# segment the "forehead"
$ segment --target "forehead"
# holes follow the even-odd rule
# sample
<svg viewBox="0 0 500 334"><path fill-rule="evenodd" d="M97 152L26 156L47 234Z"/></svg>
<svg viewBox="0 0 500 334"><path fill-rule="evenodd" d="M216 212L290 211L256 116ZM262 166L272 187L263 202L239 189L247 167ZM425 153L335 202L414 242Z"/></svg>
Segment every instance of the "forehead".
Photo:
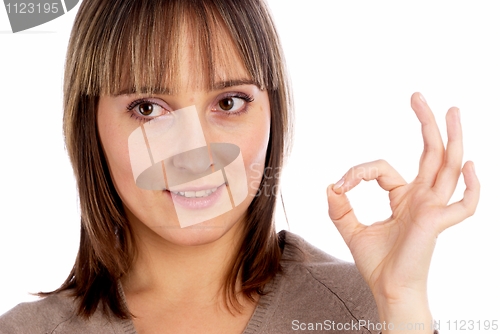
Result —
<svg viewBox="0 0 500 334"><path fill-rule="evenodd" d="M166 32L152 27L147 33L147 38L137 32L133 32L131 40L125 43L125 48L130 50L130 56L124 55L121 66L112 76L112 80L119 84L111 88L109 93L116 94L120 92L155 93L160 92L170 94L182 91L193 90L209 90L218 89L230 82L250 82L262 87L250 74L233 37L226 26L215 20L202 24L186 15L183 20L177 20L177 26L167 25Z"/></svg>

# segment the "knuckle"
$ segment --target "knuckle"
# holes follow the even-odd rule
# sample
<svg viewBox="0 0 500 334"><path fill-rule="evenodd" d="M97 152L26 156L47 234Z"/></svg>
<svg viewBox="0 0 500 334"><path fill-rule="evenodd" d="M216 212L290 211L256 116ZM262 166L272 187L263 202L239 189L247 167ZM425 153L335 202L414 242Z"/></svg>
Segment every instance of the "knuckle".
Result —
<svg viewBox="0 0 500 334"><path fill-rule="evenodd" d="M470 217L474 215L476 211L477 206L475 205L468 205L465 207L465 211L466 217Z"/></svg>
<svg viewBox="0 0 500 334"><path fill-rule="evenodd" d="M388 170L386 169L391 169L392 167L389 163L389 162L384 159L378 159L377 161L376 159L376 164L382 169Z"/></svg>
<svg viewBox="0 0 500 334"><path fill-rule="evenodd" d="M340 207L334 210L329 210L329 215L332 221L336 224L338 223L345 217L353 211L352 207L347 202Z"/></svg>
<svg viewBox="0 0 500 334"><path fill-rule="evenodd" d="M358 166L354 166L350 168L346 174L346 177L353 178L355 178L358 173L358 171L360 167Z"/></svg>

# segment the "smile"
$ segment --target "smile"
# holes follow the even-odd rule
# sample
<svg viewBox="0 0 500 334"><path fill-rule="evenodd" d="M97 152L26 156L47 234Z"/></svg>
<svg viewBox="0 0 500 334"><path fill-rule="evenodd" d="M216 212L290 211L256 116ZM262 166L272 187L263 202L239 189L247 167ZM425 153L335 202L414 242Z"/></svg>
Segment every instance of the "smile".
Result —
<svg viewBox="0 0 500 334"><path fill-rule="evenodd" d="M173 194L186 197L187 198L200 198L209 196L216 191L218 187L214 187L214 188L203 190L193 191L171 191Z"/></svg>
<svg viewBox="0 0 500 334"><path fill-rule="evenodd" d="M183 210L183 215L187 214L185 210L204 210L208 209L212 210L221 205L227 200L229 200L226 189L226 184L224 183L218 186L209 185L194 187L187 187L184 189L179 189L180 187L175 190L165 189L165 193L172 199L177 210ZM230 202L228 202L228 209L232 208ZM219 202L222 198L222 203Z"/></svg>

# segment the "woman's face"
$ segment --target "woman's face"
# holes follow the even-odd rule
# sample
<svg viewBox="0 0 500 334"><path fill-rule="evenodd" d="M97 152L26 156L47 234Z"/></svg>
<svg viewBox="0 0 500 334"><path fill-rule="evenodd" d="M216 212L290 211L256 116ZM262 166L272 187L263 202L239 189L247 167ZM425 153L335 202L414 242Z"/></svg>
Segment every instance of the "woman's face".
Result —
<svg viewBox="0 0 500 334"><path fill-rule="evenodd" d="M180 86L175 89L176 94L157 94L149 95L123 92L120 96L100 96L98 107L98 131L115 187L123 202L127 216L135 234L163 239L176 244L189 245L204 244L218 239L230 231L234 234L239 231L247 209L257 192L263 172L270 131L270 112L268 94L254 85L240 60L235 56L231 69L217 68L215 90L205 90L193 87L198 69L193 67L190 55L192 51L188 46L181 48ZM137 183L138 165L150 166L156 162L165 177L165 186L160 190L146 190ZM224 175L215 161L221 153L221 161L225 160L224 147L232 148L239 147L241 154L240 174L234 184L227 182L231 175L227 169ZM162 163L154 160L151 154L136 152L132 137L146 142L147 149L153 146L154 136L147 132L158 134L157 138L162 138L165 149L163 158L171 156ZM233 197L245 187L243 196L227 210L227 194ZM206 142L201 155L190 149L200 146L200 140ZM222 143L234 145L219 146L218 153L209 143ZM209 211L208 219L202 217ZM145 181L153 182L153 176Z"/></svg>

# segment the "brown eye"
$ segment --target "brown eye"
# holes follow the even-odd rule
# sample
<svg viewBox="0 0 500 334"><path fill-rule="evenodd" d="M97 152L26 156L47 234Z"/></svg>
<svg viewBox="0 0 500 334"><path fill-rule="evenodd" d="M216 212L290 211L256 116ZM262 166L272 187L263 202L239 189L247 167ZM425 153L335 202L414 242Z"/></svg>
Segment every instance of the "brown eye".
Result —
<svg viewBox="0 0 500 334"><path fill-rule="evenodd" d="M236 115L246 111L248 104L254 100L245 94L241 93L227 93L222 96L217 97L216 103L213 108L213 111L221 113L227 115Z"/></svg>
<svg viewBox="0 0 500 334"><path fill-rule="evenodd" d="M169 108L167 103L161 99L155 98L139 98L131 103L127 106L127 110L131 113L131 117L135 117L141 120L146 121L152 120L154 118L170 114Z"/></svg>
<svg viewBox="0 0 500 334"><path fill-rule="evenodd" d="M220 108L225 111L230 111L234 106L234 102L233 98L225 98L221 100L220 99L219 104L218 102Z"/></svg>
<svg viewBox="0 0 500 334"><path fill-rule="evenodd" d="M142 115L147 116L151 115L154 110L154 107L152 103L151 103L146 102L142 103L138 106L138 110Z"/></svg>

